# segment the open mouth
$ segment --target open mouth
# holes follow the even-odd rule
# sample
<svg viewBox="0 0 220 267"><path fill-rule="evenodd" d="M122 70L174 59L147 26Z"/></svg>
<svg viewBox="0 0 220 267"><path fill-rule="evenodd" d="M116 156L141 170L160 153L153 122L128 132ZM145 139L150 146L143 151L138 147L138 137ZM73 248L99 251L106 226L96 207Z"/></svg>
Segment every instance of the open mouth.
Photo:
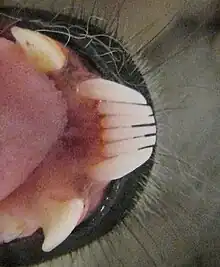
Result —
<svg viewBox="0 0 220 267"><path fill-rule="evenodd" d="M106 34L99 26L88 25L87 21L62 15L56 16L56 21L51 24L55 14L39 10L2 8L0 49L2 66L6 65L11 67L1 71L1 86L8 89L5 94L6 104L1 115L8 114L4 129L14 129L10 138L11 131L2 133L7 141L19 137L19 144L14 161L11 166L16 170L16 177L20 172L15 168L22 166L20 178L15 183L11 178L12 171L8 172L6 179L13 181L10 185L5 184L0 196L0 214L1 218L0 229L0 265L28 265L51 259L79 248L102 236L123 220L124 216L129 212L134 205L152 167L156 141L156 125L151 98L143 77L137 67L119 41ZM21 130L21 125L25 126L24 118L30 128ZM18 61L10 65L9 56ZM16 95L13 90L12 81L16 84ZM15 116L18 127L13 128ZM20 79L26 72L26 79ZM9 102L12 113L8 112ZM45 143L41 148L40 143Z"/></svg>

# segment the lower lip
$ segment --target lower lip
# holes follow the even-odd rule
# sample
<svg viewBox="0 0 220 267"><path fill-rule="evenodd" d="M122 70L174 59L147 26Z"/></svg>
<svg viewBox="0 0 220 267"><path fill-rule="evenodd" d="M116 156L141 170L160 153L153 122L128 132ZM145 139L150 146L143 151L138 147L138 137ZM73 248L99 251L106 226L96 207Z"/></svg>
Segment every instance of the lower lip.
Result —
<svg viewBox="0 0 220 267"><path fill-rule="evenodd" d="M93 213L98 207L101 204L105 194L106 188L108 187L108 183L104 182L106 183L100 184L94 184L91 189L90 192L89 201L88 199L85 203L85 208L83 213L78 223L78 225L85 220L91 215L93 214Z"/></svg>

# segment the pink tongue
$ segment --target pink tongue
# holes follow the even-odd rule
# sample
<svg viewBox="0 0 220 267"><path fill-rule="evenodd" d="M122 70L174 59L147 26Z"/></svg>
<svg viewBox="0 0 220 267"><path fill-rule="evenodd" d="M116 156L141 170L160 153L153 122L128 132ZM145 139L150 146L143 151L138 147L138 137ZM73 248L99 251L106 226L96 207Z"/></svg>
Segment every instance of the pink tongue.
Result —
<svg viewBox="0 0 220 267"><path fill-rule="evenodd" d="M31 67L21 49L15 44L5 39L0 38L0 201L7 196L22 183L25 181L30 174L36 168L46 155L51 147L63 132L67 120L66 115L66 105L62 97L61 92L58 92L53 83L44 75L37 73L35 69Z"/></svg>

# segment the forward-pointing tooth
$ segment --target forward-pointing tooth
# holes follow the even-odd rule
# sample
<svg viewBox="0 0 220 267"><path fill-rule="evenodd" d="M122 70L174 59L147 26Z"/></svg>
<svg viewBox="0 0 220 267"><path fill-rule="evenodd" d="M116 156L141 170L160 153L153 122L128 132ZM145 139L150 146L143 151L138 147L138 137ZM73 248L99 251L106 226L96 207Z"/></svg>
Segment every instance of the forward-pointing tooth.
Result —
<svg viewBox="0 0 220 267"><path fill-rule="evenodd" d="M156 136L148 136L146 137L142 137L124 140L107 144L104 147L104 156L109 157L111 157L119 155L123 153L128 153L133 151L135 152L139 149L155 145L156 141Z"/></svg>
<svg viewBox="0 0 220 267"><path fill-rule="evenodd" d="M150 157L153 151L153 147L149 147L147 148L126 154L122 154L118 156L111 158L105 160L96 165L92 166L89 171L89 174L92 179L99 181L109 181L113 180L118 179L128 174L136 169L146 162Z"/></svg>
<svg viewBox="0 0 220 267"><path fill-rule="evenodd" d="M155 119L154 116L148 116L144 114L140 115L141 116L136 116L136 114L129 116L118 115L112 116L106 116L106 117L102 119L101 123L103 128L125 127L129 126L144 125L153 124L155 123Z"/></svg>
<svg viewBox="0 0 220 267"><path fill-rule="evenodd" d="M90 79L83 82L79 85L78 89L78 93L82 96L92 99L119 102L129 103L142 104L146 104L146 101L143 95L138 92L137 91L123 85L107 80L99 78L95 78L97 79Z"/></svg>
<svg viewBox="0 0 220 267"><path fill-rule="evenodd" d="M59 70L63 68L67 60L67 56L63 47L59 43L48 37L38 32L29 30L30 29L25 29L17 27L12 27L11 31L13 36L17 42L22 48L26 54L31 63L34 65L37 70L42 72L47 73L51 71Z"/></svg>
<svg viewBox="0 0 220 267"><path fill-rule="evenodd" d="M43 229L45 239L42 246L42 250L45 252L49 252L62 243L71 233L77 225L83 213L84 209L84 202L80 199L75 199L65 202L60 202L52 200L44 202L44 205L39 207L41 209L40 211L41 225Z"/></svg>
<svg viewBox="0 0 220 267"><path fill-rule="evenodd" d="M155 125L153 126L132 127L116 128L109 129L106 129L103 131L102 138L105 142L108 142L120 140L147 135L156 134L156 126Z"/></svg>
<svg viewBox="0 0 220 267"><path fill-rule="evenodd" d="M145 114L146 115L151 115L152 113L152 109L150 106L146 105L132 104L123 103L109 102L104 102L106 101L99 103L98 109L100 113L100 114L109 115L133 115L137 116Z"/></svg>

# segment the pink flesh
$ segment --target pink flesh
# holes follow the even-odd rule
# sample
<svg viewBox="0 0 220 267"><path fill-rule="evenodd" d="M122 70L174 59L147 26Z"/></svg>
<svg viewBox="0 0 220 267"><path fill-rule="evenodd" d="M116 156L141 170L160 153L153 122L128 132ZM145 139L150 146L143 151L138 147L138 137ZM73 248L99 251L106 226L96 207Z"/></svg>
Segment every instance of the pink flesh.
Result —
<svg viewBox="0 0 220 267"><path fill-rule="evenodd" d="M85 99L76 94L77 84L84 80L94 77L83 65L74 53L69 53L68 63L63 70L50 74L50 80L45 76L39 74L27 63L25 58L17 46L10 43L4 39L0 39L0 55L1 67L0 78L4 83L2 89L4 97L0 99L0 103L2 107L0 121L4 126L0 132L3 148L7 141L6 137L14 135L13 142L9 143L11 155L16 153L16 157L10 167L10 174L7 173L8 167L5 162L5 151L0 154L0 170L6 172L4 180L0 178L1 185L0 194L2 200L0 204L0 214L10 214L24 221L27 227L20 237L30 235L40 227L39 211L48 200L52 199L63 201L78 197L85 200L85 207L79 222L83 220L99 203L107 184L96 184L87 176L89 165L96 163L102 159L102 147L100 119L97 109L97 101ZM67 107L62 99L61 94L56 88L62 91ZM65 113L66 109L68 122L66 125ZM0 223L0 244L2 227ZM6 199L2 198L12 192ZM13 95L9 100L8 95ZM5 98L5 107L3 100Z"/></svg>
<svg viewBox="0 0 220 267"><path fill-rule="evenodd" d="M8 195L16 188L25 181L29 174L34 170L47 154L52 144L55 143L59 136L63 132L66 121L66 106L61 96L61 93L56 90L54 83L49 80L46 76L38 74L34 69L30 67L24 55L16 45L2 38L0 41L0 86L1 90L0 97L0 182L0 201Z"/></svg>

